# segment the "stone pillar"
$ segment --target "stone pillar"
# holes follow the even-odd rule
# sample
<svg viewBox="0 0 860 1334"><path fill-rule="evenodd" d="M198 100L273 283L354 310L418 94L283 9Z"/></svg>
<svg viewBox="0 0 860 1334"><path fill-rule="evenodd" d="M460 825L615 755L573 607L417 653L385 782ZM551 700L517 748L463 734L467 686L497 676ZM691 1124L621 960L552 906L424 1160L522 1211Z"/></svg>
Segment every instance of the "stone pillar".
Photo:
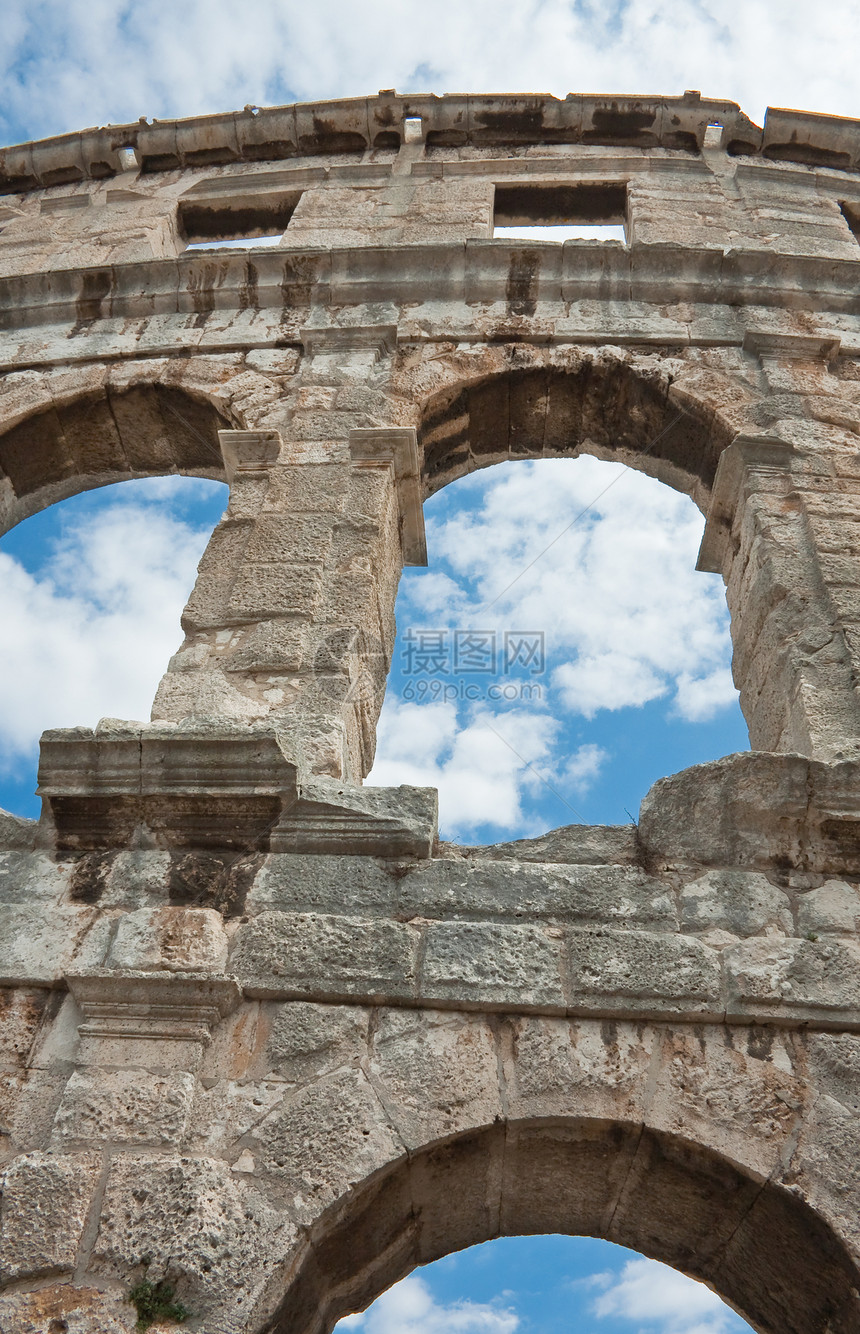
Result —
<svg viewBox="0 0 860 1334"><path fill-rule="evenodd" d="M228 510L213 534L200 565L198 580L184 614L185 643L172 660L156 697L152 719L199 727L204 720L266 726L277 731L282 748L302 774L359 783L373 763L376 725L394 642L394 604L402 565L426 563L415 429L366 425L385 405L382 394L365 383L381 353L379 331L348 330L306 335L306 364L283 439L272 431L228 431L219 433L231 490Z"/></svg>
<svg viewBox="0 0 860 1334"><path fill-rule="evenodd" d="M738 437L721 457L697 568L722 574L726 584L734 647L733 671L754 750L797 753L823 760L854 759L860 755L860 700L856 686L860 640L860 567L855 558L827 554L826 533L836 524L840 552L852 549L844 543L856 498L833 489L832 478L804 471L802 456L789 444L774 437Z"/></svg>

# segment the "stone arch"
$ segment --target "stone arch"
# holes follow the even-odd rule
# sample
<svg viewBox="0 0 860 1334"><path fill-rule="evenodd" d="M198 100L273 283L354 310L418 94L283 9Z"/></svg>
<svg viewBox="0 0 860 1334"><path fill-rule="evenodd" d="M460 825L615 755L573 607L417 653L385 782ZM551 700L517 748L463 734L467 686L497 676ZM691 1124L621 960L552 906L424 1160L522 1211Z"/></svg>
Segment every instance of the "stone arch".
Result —
<svg viewBox="0 0 860 1334"><path fill-rule="evenodd" d="M102 367L9 376L0 386L0 533L40 510L83 491L130 479L177 474L226 480L217 431L246 425L252 412L269 407L282 391L279 386L258 373L248 372L241 359L202 359L193 365L184 360L157 359L106 370Z"/></svg>
<svg viewBox="0 0 860 1334"><path fill-rule="evenodd" d="M341 1317L365 1306L413 1269L452 1252L502 1236L557 1233L598 1236L644 1253L707 1283L762 1334L853 1334L860 1320L860 1275L857 1264L830 1225L798 1194L702 1144L633 1123L573 1118L552 1118L490 1125L425 1145L374 1176L327 1212L312 1231L311 1243L290 1278L288 1293L264 1328L265 1334L328 1334Z"/></svg>
<svg viewBox="0 0 860 1334"><path fill-rule="evenodd" d="M706 513L719 457L740 429L754 398L750 385L741 378L692 366L679 358L660 354L634 354L618 348L550 348L510 345L447 357L433 372L433 384L411 388L421 406L418 430L425 496L470 471L509 459L574 457L584 451L602 459L620 461L688 494Z"/></svg>

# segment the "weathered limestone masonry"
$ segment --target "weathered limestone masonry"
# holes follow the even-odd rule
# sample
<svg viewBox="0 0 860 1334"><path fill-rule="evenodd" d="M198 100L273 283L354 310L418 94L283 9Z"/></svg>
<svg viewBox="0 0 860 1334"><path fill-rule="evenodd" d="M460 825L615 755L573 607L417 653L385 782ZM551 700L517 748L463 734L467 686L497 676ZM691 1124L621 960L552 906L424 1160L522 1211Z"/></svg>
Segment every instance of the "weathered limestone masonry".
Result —
<svg viewBox="0 0 860 1334"><path fill-rule="evenodd" d="M87 131L1 153L0 513L7 527L63 496L121 479L178 472L229 480L230 504L210 543L149 723L111 721L42 738L39 823L0 814L0 1166L0 1330L5 1334L92 1334L133 1329L132 1287L165 1279L206 1334L323 1334L417 1264L498 1234L557 1231L607 1236L704 1278L765 1334L858 1334L860 1312L860 122L775 110L759 130L732 104L699 98L377 97ZM391 650L400 567L425 562L422 497L469 470L505 459L582 453L624 460L691 494L708 516L700 567L723 572L733 621L736 676L754 750L662 780L644 800L638 827L560 829L536 840L479 849L438 844L433 791L364 787ZM531 244L493 239L494 222L625 222L627 243ZM247 251L186 249L186 243L277 234L278 244Z"/></svg>

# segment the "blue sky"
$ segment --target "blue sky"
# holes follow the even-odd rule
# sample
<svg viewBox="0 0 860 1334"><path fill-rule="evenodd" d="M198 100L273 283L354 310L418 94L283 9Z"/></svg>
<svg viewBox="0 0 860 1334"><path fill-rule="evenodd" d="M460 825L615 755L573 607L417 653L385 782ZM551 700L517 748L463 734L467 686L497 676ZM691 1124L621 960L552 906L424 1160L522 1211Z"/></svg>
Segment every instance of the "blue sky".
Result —
<svg viewBox="0 0 860 1334"><path fill-rule="evenodd" d="M363 1315L344 1318L336 1327L336 1334L517 1334L744 1334L750 1327L704 1285L632 1251L594 1238L548 1237L504 1238L448 1256L418 1271L383 1295Z"/></svg>
<svg viewBox="0 0 860 1334"><path fill-rule="evenodd" d="M471 842L512 838L571 821L624 823L656 777L746 746L746 731L729 683L727 618L720 581L693 571L702 521L688 500L635 473L585 459L494 468L450 487L426 505L430 568L406 572L398 606L400 631L373 782L417 781L439 785L445 836ZM12 143L98 124L222 111L246 105L408 90L701 92L736 100L759 121L767 104L859 115L855 0L810 7L805 0L751 0L730 10L716 0L634 0L609 6L593 0L446 0L395 7L377 0L316 0L315 4L260 0L239 18L233 0L85 0L8 0L4 7L0 141ZM146 717L159 677L181 638L179 616L209 532L223 510L225 490L215 484L173 479L114 487L63 502L0 540L0 611L5 631L0 673L0 806L32 815L37 737L44 727L95 722L99 716ZM697 1284L603 1242L566 1237L499 1241L446 1259L398 1284L350 1327L371 1334L731 1334L746 1327ZM494 642L501 669L457 672L453 654L477 633ZM504 670L504 648L520 634L543 635L543 658ZM431 672L415 665L434 634L442 657Z"/></svg>

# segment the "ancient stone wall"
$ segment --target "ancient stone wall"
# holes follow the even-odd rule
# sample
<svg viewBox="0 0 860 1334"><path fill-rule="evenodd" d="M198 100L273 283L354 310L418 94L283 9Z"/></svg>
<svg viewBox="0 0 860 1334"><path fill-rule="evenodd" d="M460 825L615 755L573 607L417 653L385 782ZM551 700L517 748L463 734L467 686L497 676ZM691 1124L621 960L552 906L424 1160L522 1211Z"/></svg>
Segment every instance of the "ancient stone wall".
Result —
<svg viewBox="0 0 860 1334"><path fill-rule="evenodd" d="M149 723L114 721L42 737L39 823L0 814L0 1328L4 1334L130 1332L135 1284L165 1279L206 1334L323 1334L417 1264L499 1234L559 1231L607 1236L706 1279L764 1334L855 1334L860 1324L860 769L858 497L860 493L860 123L777 110L759 130L732 104L699 98L403 98L380 98L89 131L0 153L0 515L6 528L60 498L117 480L176 472L227 479L230 506L213 534ZM732 617L734 671L754 750L661 780L644 801L638 826L560 829L538 839L479 849L439 844L432 790L367 788L403 563L425 564L422 498L467 471L508 459L578 455L619 459L689 493L708 517L699 567L723 573ZM627 243L493 240L494 224L623 221ZM279 243L246 251L193 248L202 241L276 234Z"/></svg>

